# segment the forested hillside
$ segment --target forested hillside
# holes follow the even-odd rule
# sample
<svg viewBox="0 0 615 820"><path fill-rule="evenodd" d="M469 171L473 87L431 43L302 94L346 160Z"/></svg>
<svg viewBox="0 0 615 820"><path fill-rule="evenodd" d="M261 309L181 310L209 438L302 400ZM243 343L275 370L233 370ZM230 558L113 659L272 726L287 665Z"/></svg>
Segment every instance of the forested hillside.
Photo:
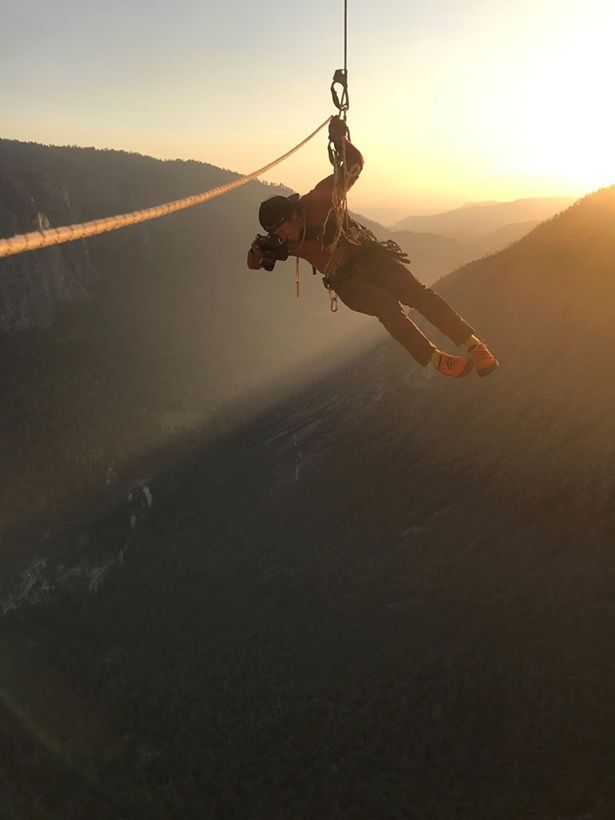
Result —
<svg viewBox="0 0 615 820"><path fill-rule="evenodd" d="M255 818L351 818L355 820L610 820L615 814L613 758L615 672L611 659L615 618L615 468L615 386L607 356L615 341L615 187L591 195L505 251L461 268L437 286L497 351L502 368L492 377L453 383L415 365L393 341L384 343L194 455L193 461L155 481L153 514L133 536L124 564L114 563L96 596L80 585L8 613L3 623L5 754L1 755L2 809L7 817ZM52 539L47 549L64 563L102 560L126 540L126 523L120 509L82 528L83 540Z"/></svg>

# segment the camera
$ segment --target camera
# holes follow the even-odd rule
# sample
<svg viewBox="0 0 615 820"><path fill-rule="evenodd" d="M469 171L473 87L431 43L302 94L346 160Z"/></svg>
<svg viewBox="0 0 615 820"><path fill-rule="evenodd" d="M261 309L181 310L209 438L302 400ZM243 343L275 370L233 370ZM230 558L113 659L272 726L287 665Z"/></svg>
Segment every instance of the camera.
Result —
<svg viewBox="0 0 615 820"><path fill-rule="evenodd" d="M263 235L257 234L252 247L258 248L262 254L262 267L268 271L272 271L277 260L284 261L288 258L289 254L288 248L284 240L274 234Z"/></svg>

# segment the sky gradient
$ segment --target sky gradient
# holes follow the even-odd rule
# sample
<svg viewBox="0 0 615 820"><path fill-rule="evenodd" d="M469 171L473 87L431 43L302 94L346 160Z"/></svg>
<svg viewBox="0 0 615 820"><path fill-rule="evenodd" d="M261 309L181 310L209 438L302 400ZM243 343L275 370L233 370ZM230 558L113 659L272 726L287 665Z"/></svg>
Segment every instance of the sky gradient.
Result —
<svg viewBox="0 0 615 820"><path fill-rule="evenodd" d="M511 5L489 0L432 0L428 2L349 0L350 126L353 140L366 156L365 172L352 194L351 207L386 222L413 212L448 208L469 201L513 199L528 196L580 195L615 182L615 122L611 88L615 72L615 4L610 0L516 0ZM176 9L159 0L86 4L70 0L4 0L0 10L0 104L3 115L0 136L54 144L90 145L136 151L163 158L193 158L243 173L259 168L300 140L333 111L328 88L334 69L342 65L343 4L322 0L293 4L182 0ZM324 135L266 177L304 192L329 171Z"/></svg>

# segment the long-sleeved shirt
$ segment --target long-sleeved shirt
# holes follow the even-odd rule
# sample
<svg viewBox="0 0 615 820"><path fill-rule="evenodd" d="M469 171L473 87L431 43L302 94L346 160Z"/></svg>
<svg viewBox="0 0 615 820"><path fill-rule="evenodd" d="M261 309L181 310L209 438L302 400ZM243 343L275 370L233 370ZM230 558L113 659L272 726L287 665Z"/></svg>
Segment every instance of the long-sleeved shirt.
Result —
<svg viewBox="0 0 615 820"><path fill-rule="evenodd" d="M329 247L335 236L336 227L334 215L329 213L331 208L334 189L334 175L330 175L318 183L314 189L297 200L297 207L305 220L305 237L298 240L287 243L289 254L306 260L318 271L324 274L332 255ZM346 159L346 167L351 171L356 168L356 172L349 175L347 188L351 188L363 167L364 161L360 151L346 139L345 143ZM336 267L342 267L351 250L343 243L338 246L336 257ZM261 267L260 253L251 248L248 254L247 264L250 269L257 269Z"/></svg>

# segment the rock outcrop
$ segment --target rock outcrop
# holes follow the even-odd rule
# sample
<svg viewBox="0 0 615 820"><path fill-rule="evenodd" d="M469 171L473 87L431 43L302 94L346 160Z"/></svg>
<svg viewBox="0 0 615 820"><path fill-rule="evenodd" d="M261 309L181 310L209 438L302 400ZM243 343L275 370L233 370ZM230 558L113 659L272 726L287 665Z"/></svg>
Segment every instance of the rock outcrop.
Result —
<svg viewBox="0 0 615 820"><path fill-rule="evenodd" d="M63 245L0 260L0 331L7 332L49 327L57 307L89 298L89 288L97 277L85 241L76 241ZM52 180L30 175L19 177L2 162L0 166L0 236L6 236L46 229L53 225L70 224L73 214L70 193L61 183L54 184Z"/></svg>

